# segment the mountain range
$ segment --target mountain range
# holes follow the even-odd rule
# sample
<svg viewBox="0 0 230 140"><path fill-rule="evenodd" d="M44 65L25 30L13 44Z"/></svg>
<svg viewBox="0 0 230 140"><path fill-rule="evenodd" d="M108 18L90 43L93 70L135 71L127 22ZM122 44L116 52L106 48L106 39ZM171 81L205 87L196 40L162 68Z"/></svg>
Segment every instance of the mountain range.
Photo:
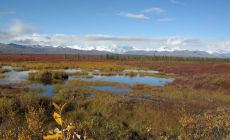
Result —
<svg viewBox="0 0 230 140"><path fill-rule="evenodd" d="M31 45L22 45L16 44L10 43L12 44L6 44L0 43L0 54L52 54L56 55L61 54L72 54L93 55L97 55L114 54L135 55L159 56L168 56L189 57L205 57L216 58L214 57L223 58L230 58L230 53L226 53L222 51L223 52L209 53L204 51L200 51L180 50L173 50L166 48L161 49L160 51L158 50L142 50L138 49L138 50L132 47L127 47L129 46L122 47L114 46L110 48L109 46L101 49L99 48L92 48L87 50L71 48L69 47L60 47L62 46L56 47L51 46Z"/></svg>

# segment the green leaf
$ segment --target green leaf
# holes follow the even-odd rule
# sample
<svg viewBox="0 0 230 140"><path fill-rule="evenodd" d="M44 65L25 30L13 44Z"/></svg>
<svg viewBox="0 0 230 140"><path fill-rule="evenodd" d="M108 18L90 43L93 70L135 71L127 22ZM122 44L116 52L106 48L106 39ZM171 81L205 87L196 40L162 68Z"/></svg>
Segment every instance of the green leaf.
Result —
<svg viewBox="0 0 230 140"><path fill-rule="evenodd" d="M53 113L53 117L58 124L61 125L62 125L62 120L61 115L55 112Z"/></svg>
<svg viewBox="0 0 230 140"><path fill-rule="evenodd" d="M53 106L59 111L60 111L60 107L54 102L52 102Z"/></svg>

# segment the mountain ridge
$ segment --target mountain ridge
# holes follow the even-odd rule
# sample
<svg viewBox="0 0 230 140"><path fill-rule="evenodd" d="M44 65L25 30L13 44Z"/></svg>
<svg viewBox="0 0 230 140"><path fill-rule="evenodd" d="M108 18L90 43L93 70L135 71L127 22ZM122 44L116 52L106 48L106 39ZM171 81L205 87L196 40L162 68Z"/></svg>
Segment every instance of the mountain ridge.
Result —
<svg viewBox="0 0 230 140"><path fill-rule="evenodd" d="M128 46L117 48L114 45L112 50L109 50L109 46L105 47L101 49L97 50L99 48L94 48L86 50L72 48L70 47L59 46L57 47L50 46L32 45L21 45L13 43L7 44L0 43L0 54L72 54L93 55L98 55L113 54L134 55L158 56L162 56L189 57L205 57L216 58L214 57L223 58L230 58L230 53L223 53L225 52L219 53L221 52L209 53L204 51L194 50L196 51L184 50L177 50L161 49L161 51L148 49L150 50L144 50L138 49Z"/></svg>

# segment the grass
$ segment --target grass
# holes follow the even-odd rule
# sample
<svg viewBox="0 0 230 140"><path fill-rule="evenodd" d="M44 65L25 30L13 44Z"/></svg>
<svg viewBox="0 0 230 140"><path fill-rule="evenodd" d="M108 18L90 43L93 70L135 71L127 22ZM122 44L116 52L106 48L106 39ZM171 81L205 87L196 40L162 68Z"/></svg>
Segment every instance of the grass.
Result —
<svg viewBox="0 0 230 140"><path fill-rule="evenodd" d="M131 100L113 95L109 93L105 92L101 92L95 91L88 89L83 89L76 86L71 86L73 87L68 87L62 90L61 96L55 98L60 98L61 101L64 97L68 99L74 97L71 101L73 103L71 106L73 107L70 112L66 112L68 117L66 118L72 118L72 120L76 120L78 124L89 124L89 129L94 133L93 137L96 139L101 138L105 139L110 137L117 138L122 138L127 137L129 133L131 134L137 132L140 137L145 138L148 134L147 129L152 127L153 131L150 135L155 133L156 134L160 134L159 128L161 125L161 129L169 132L174 129L177 130L175 122L173 118L169 116L176 116L171 114L174 112L170 110L170 107L166 112L166 108L146 102ZM76 96L75 94L79 95L82 94L86 94L90 93L95 95L94 98L88 98L84 96ZM88 123L94 120L91 125ZM75 106L75 100L77 104ZM118 135L120 132L120 136Z"/></svg>
<svg viewBox="0 0 230 140"><path fill-rule="evenodd" d="M10 71L11 70L4 69L0 69L0 74L2 74Z"/></svg>
<svg viewBox="0 0 230 140"><path fill-rule="evenodd" d="M124 74L126 75L124 76L134 77L139 75L139 73L137 72L129 72Z"/></svg>
<svg viewBox="0 0 230 140"><path fill-rule="evenodd" d="M226 108L217 108L215 111L211 110L212 111L208 111L202 114L196 115L185 115L180 119L180 123L181 123L184 130L184 134L186 139L223 139L223 137L228 137L227 140L229 137L229 130L230 125L229 120L229 116L230 110Z"/></svg>
<svg viewBox="0 0 230 140"><path fill-rule="evenodd" d="M13 70L17 72L24 71L30 70L24 67L14 67Z"/></svg>
<svg viewBox="0 0 230 140"><path fill-rule="evenodd" d="M93 76L91 75L89 75L89 73L85 71L80 71L82 72L77 72L69 74L70 75L74 76L78 78L93 78Z"/></svg>
<svg viewBox="0 0 230 140"><path fill-rule="evenodd" d="M228 74L199 74L199 75L184 77L177 78L172 84L179 87L183 88L187 87L191 87L195 89L200 89L213 90L224 91L228 93L230 89L229 83L230 85L230 79L229 81L230 75Z"/></svg>
<svg viewBox="0 0 230 140"><path fill-rule="evenodd" d="M46 97L40 97L33 94L27 94L26 89L22 89L21 94L12 94L9 96L8 92L15 92L9 87L2 87L1 91L6 94L0 98L1 117L4 123L1 123L1 136L4 137L11 138L29 136L32 138L38 138L43 136L50 128L54 128L54 122L51 114L54 110L51 104L51 99L59 104L68 103L65 110L64 109L63 117L70 121L75 122L78 130L81 132L86 129L91 137L95 139L99 139L114 138L121 139L133 137L138 137L141 139L155 139L163 137L177 137L182 136L190 139L194 138L192 132L201 126L205 128L211 134L213 128L209 128L207 119L202 119L203 116L198 117L197 115L206 113L206 110L211 110L214 114L212 115L213 125L218 124L218 128L229 128L230 127L221 125L221 122L226 122L226 119L229 119L228 113L229 103L230 100L228 95L215 93L206 93L205 91L188 89L182 89L170 86L164 88L158 87L151 87L145 86L141 88L133 88L132 94L138 93L140 94L135 96L141 96L148 91L149 95L156 99L151 102L134 98L129 98L121 97L105 92L98 91L81 86L84 85L92 85L109 84L100 82L88 83L81 83L81 81L75 81L65 86L59 86L58 93L53 99ZM220 119L216 122L218 114L214 115L218 108L220 108L223 107L225 114L220 112L218 116L223 116L223 120ZM185 116L191 116L194 122L202 121L193 127L191 118ZM205 133L206 131L201 130L196 133L200 132ZM226 135L224 134L219 137L226 137ZM9 123L11 121L15 122L13 124ZM13 126L20 126L16 128ZM17 107L14 106L16 103Z"/></svg>
<svg viewBox="0 0 230 140"><path fill-rule="evenodd" d="M114 120L118 121L117 124L128 124L131 130L134 130L144 137L147 135L151 135L151 137L161 137L161 132L165 132L166 137L171 137L181 135L185 135L183 131L181 131L182 128L180 120L184 117L185 114L191 114L196 115L201 114L206 112L203 110L210 110L215 111L219 107L224 107L226 112L229 106L230 96L223 93L215 93L217 92L208 93L204 90L182 89L177 88L172 86L163 87L153 87L145 85L141 86L142 85L134 85L131 95L136 95L133 97L142 97L143 93L147 93L152 96L154 100L150 102L143 100L137 100L141 98L124 98L120 97L104 92L95 92L96 96L92 99L87 101L88 106L92 100L93 102L93 107L89 107L83 106L86 108L86 112L81 112L85 109L82 108L79 116L81 121L79 122L84 122L84 119L89 117L86 113L89 113L91 109L99 111L102 116L106 116L106 119ZM61 92L66 96L70 96L74 93L84 92L84 89L72 90L78 86L76 86L79 81ZM143 133L147 128L151 128L152 131L151 134ZM86 93L90 92L91 93L94 91L85 91ZM139 94L137 95L134 94L139 92ZM146 122L143 120L147 120ZM76 100L79 101L80 99Z"/></svg>
<svg viewBox="0 0 230 140"><path fill-rule="evenodd" d="M97 70L108 75L118 74L122 73L124 69L134 69L157 70L163 73L163 77L169 74L174 76L175 81L163 87L154 87L149 85L139 84L130 86L125 84L112 82L92 81L72 80L64 84L56 84L55 88L57 95L53 98L37 95L38 90L25 88L15 88L14 85L0 86L0 139L40 139L50 131L57 126L52 117L53 112L55 111L51 102L53 101L59 104L68 103L63 111L63 117L68 123L72 122L76 127L77 132L82 135L85 133L94 139L186 139L190 140L197 139L228 139L230 136L230 112L229 75L230 67L229 63L225 61L209 60L206 62L200 59L176 60L176 58L169 60L169 58L125 58L125 57L108 60L86 57L78 61L70 59L64 60L56 56L44 58L39 56L21 56L20 59L8 58L4 57L4 61L0 62L0 65L10 65L40 70L36 74L32 74L36 82L42 80L48 72L48 80L63 80L62 73L54 74L54 69L73 68L80 68L88 71ZM130 88L129 94L125 96L117 96L108 92L98 91L92 88L87 88L90 86L104 86L125 87ZM87 73L76 73L76 76L82 77L87 76ZM142 76L155 76L148 73L142 73ZM25 85L30 83L26 82L18 84ZM127 75L136 75L136 73L130 73ZM4 56L0 56L0 61L3 57Z"/></svg>
<svg viewBox="0 0 230 140"><path fill-rule="evenodd" d="M116 82L112 82L100 81L85 81L78 79L74 80L69 81L69 85L72 86L109 86L120 87L124 87L129 85L121 83Z"/></svg>
<svg viewBox="0 0 230 140"><path fill-rule="evenodd" d="M164 73L156 73L142 72L125 72L124 75L127 76L133 77L138 76L143 77L148 76L152 77L165 78L173 78L174 76L173 75L169 75Z"/></svg>
<svg viewBox="0 0 230 140"><path fill-rule="evenodd" d="M28 69L43 70L45 69L48 70L65 69L74 68L78 69L77 68L83 69L87 71L91 71L96 69L99 70L106 72L117 72L122 71L126 69L134 69L134 67L130 66L121 65L118 63L113 63L95 62L89 62L91 61L84 62L80 61L80 62L69 61L51 62L25 62L21 61L23 62L10 62L10 66L11 65L15 67L23 67Z"/></svg>
<svg viewBox="0 0 230 140"><path fill-rule="evenodd" d="M6 76L5 73L10 72L10 70L0 68L0 79L3 78L7 77Z"/></svg>
<svg viewBox="0 0 230 140"><path fill-rule="evenodd" d="M3 78L7 77L3 74L0 74L0 79Z"/></svg>
<svg viewBox="0 0 230 140"><path fill-rule="evenodd" d="M29 73L29 80L40 81L45 82L43 83L48 83L53 81L56 80L64 80L68 79L68 74L64 72L58 71L39 71L37 72L33 72Z"/></svg>

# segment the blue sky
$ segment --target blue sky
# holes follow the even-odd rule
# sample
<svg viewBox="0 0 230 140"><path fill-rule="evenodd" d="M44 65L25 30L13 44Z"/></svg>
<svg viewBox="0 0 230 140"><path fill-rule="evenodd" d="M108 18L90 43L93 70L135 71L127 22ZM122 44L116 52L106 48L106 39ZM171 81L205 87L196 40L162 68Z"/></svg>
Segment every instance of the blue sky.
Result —
<svg viewBox="0 0 230 140"><path fill-rule="evenodd" d="M0 42L11 42L36 43L44 45L59 45L74 46L77 48L102 47L131 46L137 48L159 49L160 48L207 50L211 51L220 50L230 50L230 31L229 27L230 23L230 0L0 0ZM48 40L49 37L53 39ZM65 43L68 41L72 43Z"/></svg>

